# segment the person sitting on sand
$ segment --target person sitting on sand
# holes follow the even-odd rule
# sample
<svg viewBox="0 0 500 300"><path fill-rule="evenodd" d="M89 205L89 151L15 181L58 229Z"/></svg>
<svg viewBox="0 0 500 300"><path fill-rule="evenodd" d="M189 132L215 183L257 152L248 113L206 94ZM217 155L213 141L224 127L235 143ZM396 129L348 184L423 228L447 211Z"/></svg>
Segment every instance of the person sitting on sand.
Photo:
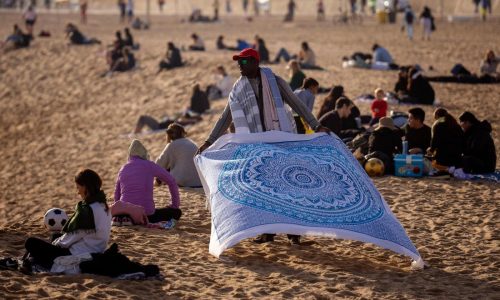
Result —
<svg viewBox="0 0 500 300"><path fill-rule="evenodd" d="M400 102L417 104L421 104L432 105L435 100L435 94L434 90L426 78L423 77L421 71L415 67L411 67L408 71L407 79L408 83L406 93L403 91L399 91L400 97Z"/></svg>
<svg viewBox="0 0 500 300"><path fill-rule="evenodd" d="M393 59L391 55L388 50L375 43L372 47L373 54L372 55L373 59L371 61L377 63L378 62L390 64L394 63Z"/></svg>
<svg viewBox="0 0 500 300"><path fill-rule="evenodd" d="M224 98L228 97L232 89L235 79L226 72L225 68L220 64L216 69L216 73L215 78L216 82L207 86L206 93L209 100Z"/></svg>
<svg viewBox="0 0 500 300"><path fill-rule="evenodd" d="M105 193L101 190L102 184L102 180L94 170L86 169L77 174L74 180L77 192L81 199L76 206L75 212L69 219L62 229L63 235L56 239L51 243L37 238L31 237L26 240L25 244L26 252L21 271L31 273L31 264L36 264L50 270L56 258L62 256L101 253L105 251L109 240L111 227L111 215L108 207Z"/></svg>
<svg viewBox="0 0 500 300"><path fill-rule="evenodd" d="M210 109L210 103L208 99L207 94L203 91L201 89L199 84L195 84L193 87L193 90L190 102L190 107L187 109L186 114L188 116L198 116L203 113L209 109Z"/></svg>
<svg viewBox="0 0 500 300"><path fill-rule="evenodd" d="M381 117L379 121L378 125L370 135L368 145L368 155L375 153L375 156L383 161L385 166L385 170L384 174L390 174L394 172L393 159L394 154L401 153L402 145L401 136L398 129L394 124L392 118L388 117Z"/></svg>
<svg viewBox="0 0 500 300"><path fill-rule="evenodd" d="M302 87L295 90L294 93L303 103L309 110L311 113L314 106L315 97L318 92L319 87L319 83L313 78L304 78ZM295 120L297 129L297 133L301 134L305 134L307 130L306 126L302 119L298 115L294 115Z"/></svg>
<svg viewBox="0 0 500 300"><path fill-rule="evenodd" d="M460 126L457 122L454 117L450 115L446 109L442 108L437 108L434 113L434 117L435 121L432 127L432 135L430 147L427 150L427 155L432 157L432 164L435 169L439 171L448 171L449 166L459 167L461 163L461 158L465 144L464 134Z"/></svg>
<svg viewBox="0 0 500 300"><path fill-rule="evenodd" d="M258 52L262 63L269 63L269 51L267 48L265 41L261 37L257 36L256 35L255 40L256 42L254 46L254 49Z"/></svg>
<svg viewBox="0 0 500 300"><path fill-rule="evenodd" d="M335 86L329 91L328 95L324 98L323 102L320 107L319 111L317 115L317 119L319 119L324 115L329 112L335 109L336 105L336 101L341 97L344 96L344 90L343 86L337 85L339 86Z"/></svg>
<svg viewBox="0 0 500 300"><path fill-rule="evenodd" d="M132 52L129 47L125 47L122 49L122 53L121 57L117 58L111 66L110 68L110 72L125 72L130 70L134 68L136 63L136 60Z"/></svg>
<svg viewBox="0 0 500 300"><path fill-rule="evenodd" d="M122 51L125 46L125 43L123 39L120 31L116 31L115 34L116 39L113 42L109 47L112 49L108 51L106 55L106 60L107 58L108 65L112 66L114 65L116 60L122 57L123 53Z"/></svg>
<svg viewBox="0 0 500 300"><path fill-rule="evenodd" d="M303 82L306 77L306 76L302 71L299 64L296 60L290 60L287 66L287 68L289 71L290 83L289 81L290 88L294 91L302 86Z"/></svg>
<svg viewBox="0 0 500 300"><path fill-rule="evenodd" d="M186 137L186 132L183 126L177 123L170 124L166 130L167 138L167 144L161 154L156 160L156 164L157 164L167 170L174 177L177 184L184 187L201 187L201 182L194 164L193 157L197 151L197 147L193 141Z"/></svg>
<svg viewBox="0 0 500 300"><path fill-rule="evenodd" d="M343 120L347 118L351 114L351 110L353 106L353 102L349 99L345 97L341 97L336 100L335 109L323 115L319 120L320 124L325 127L329 129L338 136L342 139L344 136L342 133L342 126Z"/></svg>
<svg viewBox="0 0 500 300"><path fill-rule="evenodd" d="M167 51L164 59L160 61L159 65L159 69L158 73L165 69L165 70L169 70L175 68L183 66L183 64L180 50L175 46L173 42L168 42L167 45Z"/></svg>
<svg viewBox="0 0 500 300"><path fill-rule="evenodd" d="M305 41L301 43L301 49L298 54L290 55L288 51L284 48L281 48L278 52L273 62L278 64L282 58L287 62L293 59L297 59L298 62L303 69L312 69L317 68L316 63L315 54L313 50L309 46Z"/></svg>
<svg viewBox="0 0 500 300"><path fill-rule="evenodd" d="M487 120L480 121L470 112L466 111L459 116L460 125L464 131L465 137L465 146L462 159L462 166L465 173L477 174L494 172L496 165L496 154L494 142L491 136L492 126Z"/></svg>
<svg viewBox="0 0 500 300"><path fill-rule="evenodd" d="M129 148L128 155L128 162L122 166L118 174L115 187L114 197L114 201L121 201L126 202L143 207L150 223L155 223L165 221L175 220L174 223L180 219L182 212L179 208L180 202L179 190L174 178L168 171L149 160L149 153L142 143L138 140L133 140ZM157 178L167 185L170 191L171 203L169 207L157 209L153 198L153 186L155 178ZM124 216L114 216L113 220L114 224L123 222Z"/></svg>
<svg viewBox="0 0 500 300"><path fill-rule="evenodd" d="M313 78L309 77L308 77L303 80L303 84L300 88L295 90L294 93L304 104L309 110L311 112L312 112L314 105L315 97L318 93L319 85L318 81Z"/></svg>
<svg viewBox="0 0 500 300"><path fill-rule="evenodd" d="M408 122L403 128L405 135L405 139L408 143L409 154L424 154L426 150L430 145L432 133L430 127L424 124L425 117L425 113L423 109L416 107L418 108L413 108L408 111Z"/></svg>
<svg viewBox="0 0 500 300"><path fill-rule="evenodd" d="M377 124L380 118L385 117L387 116L387 112L388 106L387 102L385 99L385 95L384 91L380 88L377 88L374 93L375 94L375 98L372 102L370 108L372 116L372 118L369 124L371 126Z"/></svg>
<svg viewBox="0 0 500 300"><path fill-rule="evenodd" d="M193 44L189 45L189 50L196 51L205 51L205 47L204 42L196 33L194 33L191 35L192 41L193 39Z"/></svg>
<svg viewBox="0 0 500 300"><path fill-rule="evenodd" d="M234 122L236 133L245 132L262 132L274 130L289 132L295 131L291 122L291 114L284 113L280 119L275 122L270 118L265 117L273 113L272 107L270 112L263 111L265 109L264 101L271 101L275 98L275 103L282 106L286 103L307 122L312 129L317 132L331 132L317 121L312 114L293 93L287 83L281 77L277 76L268 68L263 68L259 66L260 60L259 54L255 49L247 48L242 51L237 55L233 55L233 60L237 61L242 75L234 85L227 104L222 115L218 120L208 138L198 149L198 154L204 151L226 132L232 122ZM274 241L274 234L264 234L254 240L257 243L265 243ZM300 236L288 235L292 244L300 244ZM265 91L264 89L264 79L266 86L270 85ZM272 94L271 99L267 98Z"/></svg>
<svg viewBox="0 0 500 300"><path fill-rule="evenodd" d="M23 33L23 32L17 24L16 23L13 27L13 33L7 37L5 41L0 44L0 49L2 49L6 51L12 49L17 49L27 47L29 46L32 39L32 36L28 34Z"/></svg>
<svg viewBox="0 0 500 300"><path fill-rule="evenodd" d="M65 30L66 32L66 38L69 38L71 44L78 45L85 45L98 44L102 44L100 43L102 42L95 38L86 38L79 30L76 25L72 24L73 23L68 23Z"/></svg>
<svg viewBox="0 0 500 300"><path fill-rule="evenodd" d="M500 81L500 74L497 70L498 66L500 62L500 57L496 56L493 50L489 50L486 55L485 59L481 61L480 68L480 72L481 76L488 76L494 78L498 81Z"/></svg>
<svg viewBox="0 0 500 300"><path fill-rule="evenodd" d="M138 50L139 48L139 44L135 43L134 44L134 40L129 28L125 28L124 31L125 34L124 45L131 48L131 49Z"/></svg>

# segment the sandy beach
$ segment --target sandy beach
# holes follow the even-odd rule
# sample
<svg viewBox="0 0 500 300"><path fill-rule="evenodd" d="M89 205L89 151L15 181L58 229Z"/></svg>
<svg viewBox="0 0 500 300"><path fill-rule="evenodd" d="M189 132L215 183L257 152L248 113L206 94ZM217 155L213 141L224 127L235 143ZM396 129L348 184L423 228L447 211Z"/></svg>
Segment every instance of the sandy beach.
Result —
<svg viewBox="0 0 500 300"><path fill-rule="evenodd" d="M132 131L139 115L149 114L157 118L167 115L171 116L187 107L193 83L200 83L203 87L212 82L212 70L222 63L234 77L240 76L237 66L231 59L233 52L215 50L215 38L222 33L228 45L240 37L250 41L256 33L265 39L273 57L281 46L297 52L301 41L308 41L324 71L305 71L307 75L316 78L322 86L343 85L350 99L379 87L391 91L397 79L397 72L341 68L341 58L356 51L370 52L371 45L376 42L388 49L399 64L420 64L431 75L446 75L455 63L461 63L476 73L487 49L500 53L499 35L500 19L455 23L439 22L431 41L422 41L420 27L413 42L408 41L398 25L378 25L368 17L363 24L349 25L314 21L314 17L299 16L295 23L283 24L280 16L262 18L250 23L239 17L231 17L214 24L179 23L180 17L153 16L152 30L132 32L141 48L136 54L138 66L134 71L103 78L99 75L106 71L105 45L112 42L115 31L123 28L116 15L90 15L88 24L79 26L83 33L103 41L103 46L68 46L63 31L66 22L78 22L78 14L41 14L35 31L48 30L53 34L50 38L36 38L29 48L0 54L0 157L0 257L23 255L24 241L28 236L49 237L43 223L43 215L50 207L60 207L71 213L78 198L72 178L80 168L90 168L101 174L104 190L111 199L116 176L122 164L126 162L130 138L123 136ZM177 227L170 231L137 227L113 227L111 238L129 258L140 262L160 265L165 281L122 281L98 276L80 275L76 276L26 275L12 271L0 271L0 299L194 299L235 298L256 299L498 299L500 295L499 215L500 188L497 183L478 181L442 180L429 178L413 179L385 176L373 181L430 267L424 271L412 272L408 258L369 244L315 237L304 237L305 246L290 247L284 235L278 236L275 243L258 246L247 239L225 253L224 260L219 260L208 253L210 233L210 214L205 207L205 196L202 189L181 188L181 205L184 215ZM433 83L439 103L455 116L468 109L480 119L488 119L493 126L493 136L500 158L500 85L480 85ZM207 52L181 52L188 66L156 75L158 63L165 52L167 41L174 41L178 46L188 45L193 31L203 37L208 48ZM226 104L226 100L212 101L212 111L188 130L189 137L199 145L205 140ZM162 133L140 137L153 156L157 158L167 141ZM19 14L2 12L0 16L0 37L8 36L14 23L23 24ZM170 204L167 187L154 188L157 207ZM278 75L287 78L288 72L284 63L271 66ZM431 125L433 106L425 106L426 124ZM369 114L369 103L357 103L363 114ZM390 110L407 111L411 106L390 105ZM325 95L316 97L315 114Z"/></svg>

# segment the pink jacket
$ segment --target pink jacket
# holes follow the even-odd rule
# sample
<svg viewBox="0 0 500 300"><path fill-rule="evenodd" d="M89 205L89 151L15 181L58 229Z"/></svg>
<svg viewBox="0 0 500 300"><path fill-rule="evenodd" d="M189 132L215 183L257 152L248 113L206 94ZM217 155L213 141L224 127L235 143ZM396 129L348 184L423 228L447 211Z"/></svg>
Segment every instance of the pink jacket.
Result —
<svg viewBox="0 0 500 300"><path fill-rule="evenodd" d="M142 159L133 155L129 160L120 170L116 182L114 197L114 201L121 201L130 203L144 207L147 216L153 214L155 210L155 204L153 198L153 190L154 178L156 177L168 185L171 196L171 203L170 207L175 208L179 208L180 202L178 187L173 177L165 169L150 161Z"/></svg>

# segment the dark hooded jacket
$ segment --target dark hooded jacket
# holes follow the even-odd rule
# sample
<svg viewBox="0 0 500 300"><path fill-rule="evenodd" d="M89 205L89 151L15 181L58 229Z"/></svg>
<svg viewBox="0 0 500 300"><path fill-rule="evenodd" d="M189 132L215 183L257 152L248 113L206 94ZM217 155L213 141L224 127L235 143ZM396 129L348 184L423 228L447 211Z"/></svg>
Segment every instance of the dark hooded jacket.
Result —
<svg viewBox="0 0 500 300"><path fill-rule="evenodd" d="M496 165L496 154L494 142L491 136L492 127L488 121L485 120L477 124L471 126L465 133L465 142L464 157L469 156L474 157L480 160L484 163L484 172L494 172Z"/></svg>

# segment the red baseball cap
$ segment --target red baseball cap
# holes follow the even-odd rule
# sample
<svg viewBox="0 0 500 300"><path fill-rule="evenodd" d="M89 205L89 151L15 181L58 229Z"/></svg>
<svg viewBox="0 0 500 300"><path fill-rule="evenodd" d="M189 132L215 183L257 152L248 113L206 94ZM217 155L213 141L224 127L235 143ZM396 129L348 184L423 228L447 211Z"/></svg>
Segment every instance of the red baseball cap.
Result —
<svg viewBox="0 0 500 300"><path fill-rule="evenodd" d="M233 60L238 60L241 58L249 58L251 57L255 59L259 62L260 61L260 57L258 52L255 50L251 48L245 48L247 49L243 49L239 54L233 56Z"/></svg>

